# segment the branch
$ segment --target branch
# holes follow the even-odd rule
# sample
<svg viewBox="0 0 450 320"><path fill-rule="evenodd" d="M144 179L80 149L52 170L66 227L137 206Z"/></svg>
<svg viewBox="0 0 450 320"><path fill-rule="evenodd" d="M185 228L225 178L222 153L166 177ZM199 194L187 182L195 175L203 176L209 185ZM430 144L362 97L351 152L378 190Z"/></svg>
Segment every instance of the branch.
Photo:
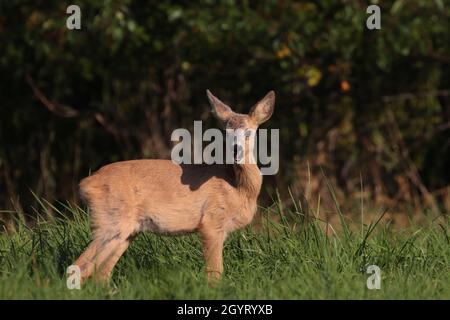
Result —
<svg viewBox="0 0 450 320"><path fill-rule="evenodd" d="M54 101L48 99L43 93L37 86L31 76L27 73L25 77L26 81L31 87L34 94L37 98L48 110L57 115L61 117L67 118L71 118L75 117L79 115L78 111L68 106L62 105Z"/></svg>

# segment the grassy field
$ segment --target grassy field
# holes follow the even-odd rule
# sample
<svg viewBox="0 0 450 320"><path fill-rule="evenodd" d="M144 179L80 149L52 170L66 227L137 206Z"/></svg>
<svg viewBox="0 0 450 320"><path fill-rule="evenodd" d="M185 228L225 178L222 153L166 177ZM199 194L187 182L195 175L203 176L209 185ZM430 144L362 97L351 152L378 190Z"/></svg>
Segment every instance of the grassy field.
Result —
<svg viewBox="0 0 450 320"><path fill-rule="evenodd" d="M199 238L195 235L180 237L165 237L148 234L143 234L137 237L116 267L111 284L102 286L89 282L79 290L69 290L66 286L65 270L85 248L90 238L88 214L79 208L67 207L58 214L59 218L43 219L30 228L20 223L14 235L0 234L0 299L351 299L450 299L450 247L449 232L450 220L447 215L436 219L429 218L426 224L399 230L384 222L362 225L356 222L351 223L343 219L339 230L327 236L319 220L307 219L296 211L279 216L278 223L267 217L277 215L279 206L275 205L270 208L262 209L262 223L231 235L226 242L224 254L225 272L223 280L216 287L210 288L205 281L204 266ZM369 276L366 272L368 265L378 265L381 270L381 289L369 290L365 284Z"/></svg>

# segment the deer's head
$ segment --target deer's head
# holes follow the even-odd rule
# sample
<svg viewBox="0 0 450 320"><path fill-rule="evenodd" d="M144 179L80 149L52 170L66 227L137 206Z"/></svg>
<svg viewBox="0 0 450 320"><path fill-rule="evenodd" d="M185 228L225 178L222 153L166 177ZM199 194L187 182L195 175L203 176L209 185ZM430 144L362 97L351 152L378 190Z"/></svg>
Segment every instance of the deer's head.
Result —
<svg viewBox="0 0 450 320"><path fill-rule="evenodd" d="M274 111L275 97L274 91L271 91L262 99L253 106L248 114L242 114L234 112L228 105L221 101L208 90L207 91L207 95L214 115L221 123L226 132L228 140L232 141L231 147L233 151L234 159L234 163L257 163L253 156L253 150L255 143L255 139L256 131L260 124L264 123L270 118Z"/></svg>

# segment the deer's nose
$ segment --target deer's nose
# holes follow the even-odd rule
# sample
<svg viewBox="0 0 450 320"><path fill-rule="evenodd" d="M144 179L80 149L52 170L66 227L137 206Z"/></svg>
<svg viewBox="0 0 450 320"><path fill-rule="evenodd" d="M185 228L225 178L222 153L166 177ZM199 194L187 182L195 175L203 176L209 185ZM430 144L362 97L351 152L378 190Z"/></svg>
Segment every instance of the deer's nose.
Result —
<svg viewBox="0 0 450 320"><path fill-rule="evenodd" d="M234 158L236 161L239 161L242 155L242 147L240 145L236 144L233 146L233 150Z"/></svg>

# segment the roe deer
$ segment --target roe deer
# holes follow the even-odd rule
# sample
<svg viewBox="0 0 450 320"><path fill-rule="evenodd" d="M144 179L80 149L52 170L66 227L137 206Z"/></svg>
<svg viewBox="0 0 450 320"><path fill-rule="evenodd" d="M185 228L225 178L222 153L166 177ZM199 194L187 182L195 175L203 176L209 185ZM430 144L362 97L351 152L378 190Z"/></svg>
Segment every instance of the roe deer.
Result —
<svg viewBox="0 0 450 320"><path fill-rule="evenodd" d="M224 241L229 233L250 223L257 209L257 198L260 192L262 181L262 176L255 161L240 163L236 160L239 155L235 153L234 164L217 164L207 165L183 164L179 165L169 160L137 160L118 162L104 166L95 173L80 182L80 192L90 209L92 223L93 239L86 250L75 263L80 269L82 282L95 271L97 280L108 280L113 268L129 245L131 239L142 230L162 234L177 234L191 232L197 232L201 235L207 274L209 282L219 278L223 270L222 254ZM245 143L241 156L247 159L253 155L251 151L255 136L248 132L255 132L259 125L270 118L274 110L275 94L271 91L251 109L248 115L236 113L207 90L207 96L211 105L213 114L219 119L225 129L243 129L245 134L240 143Z"/></svg>

